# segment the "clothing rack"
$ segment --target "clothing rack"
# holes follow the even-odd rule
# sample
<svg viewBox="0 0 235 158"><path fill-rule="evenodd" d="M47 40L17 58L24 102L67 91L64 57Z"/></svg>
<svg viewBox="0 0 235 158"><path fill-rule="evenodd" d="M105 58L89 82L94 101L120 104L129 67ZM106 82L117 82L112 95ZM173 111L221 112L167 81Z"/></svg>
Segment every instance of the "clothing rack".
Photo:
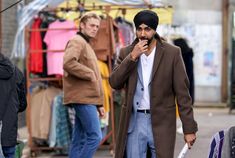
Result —
<svg viewBox="0 0 235 158"><path fill-rule="evenodd" d="M64 50L31 50L28 48L25 61L26 65L26 70L27 90L27 100L29 104L27 111L26 121L27 123L29 134L29 146L31 150L31 155L35 157L37 153L41 151L46 151L63 150L62 148L56 147L43 147L35 146L33 142L32 134L31 119L31 110L30 101L31 97L29 91L31 86L33 82L52 81L58 82L62 83L62 77L43 77L31 78L30 75L29 60L30 62L30 53L37 53L56 52L64 52ZM108 121L112 123L108 125L112 127L110 131L102 140L100 144L101 146L107 140L111 137L112 137L112 141L109 148L114 150L115 144L115 134L114 117L113 102L113 98L111 94L110 101L110 117L111 121ZM30 29L28 25L25 30L26 30L25 35L26 33L26 43L29 43L30 35L31 32L35 32L40 31L38 32L43 32L51 30L74 30L74 28L68 28L48 29ZM112 70L112 58L111 56L107 56L107 60L108 66L110 73Z"/></svg>
<svg viewBox="0 0 235 158"><path fill-rule="evenodd" d="M85 4L85 0L82 2L81 2L78 0L78 5L75 7L69 7L68 1L66 7L48 8L46 8L42 11L40 12L69 12L71 11L76 12L80 12L80 14L84 12L91 11L103 11L104 14L109 15L110 11L113 10L117 11L117 15L121 10L122 15L125 16L127 10L130 10L144 8L148 9L159 8L166 9L173 8L173 6L169 4L166 4L162 3L162 5L158 6L146 3L146 1L144 5L126 5L128 4L122 5L98 5L95 3L94 3L91 5L87 5Z"/></svg>
<svg viewBox="0 0 235 158"><path fill-rule="evenodd" d="M30 99L30 97L31 99L29 90L31 85L31 82L49 81L59 81L62 79L60 78L49 77L43 78L31 78L30 75L30 70L29 66L30 56L31 50L28 48L26 55L26 61L25 59L26 65L26 78L27 96L28 105L27 110L26 121L28 129L29 137L29 141L28 141L30 149L31 149L31 156L35 157L37 153L37 152L42 151L49 151L58 150L62 150L61 148L53 147L54 148L48 147L40 147L34 146L32 138L31 118L31 112ZM25 30L26 30L25 35L26 33L26 43L29 43L30 32L34 31L28 28L30 27L28 25Z"/></svg>
<svg viewBox="0 0 235 158"><path fill-rule="evenodd" d="M77 30L77 28L55 28L51 29L26 29L30 32L36 32L36 31L40 32L44 32L54 30Z"/></svg>

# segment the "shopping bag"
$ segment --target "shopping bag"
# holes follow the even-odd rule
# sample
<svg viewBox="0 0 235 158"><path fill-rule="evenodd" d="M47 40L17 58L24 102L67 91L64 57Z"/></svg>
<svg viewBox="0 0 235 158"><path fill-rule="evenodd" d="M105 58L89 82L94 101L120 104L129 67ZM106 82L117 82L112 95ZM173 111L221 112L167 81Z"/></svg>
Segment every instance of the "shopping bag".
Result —
<svg viewBox="0 0 235 158"><path fill-rule="evenodd" d="M1 142L1 138L2 128L2 121L0 121L0 158L5 158L3 154Z"/></svg>
<svg viewBox="0 0 235 158"><path fill-rule="evenodd" d="M24 146L25 148L26 141L24 140L17 140L17 143L15 153L15 157L13 158L21 158L23 152Z"/></svg>
<svg viewBox="0 0 235 158"><path fill-rule="evenodd" d="M186 142L184 146L182 149L177 158L185 158L185 156L188 150L188 144Z"/></svg>

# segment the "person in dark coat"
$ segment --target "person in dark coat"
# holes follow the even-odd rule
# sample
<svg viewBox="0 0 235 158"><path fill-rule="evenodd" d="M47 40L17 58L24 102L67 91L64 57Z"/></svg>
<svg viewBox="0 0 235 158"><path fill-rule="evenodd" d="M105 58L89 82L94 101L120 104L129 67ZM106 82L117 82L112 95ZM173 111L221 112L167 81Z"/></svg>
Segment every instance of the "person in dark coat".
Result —
<svg viewBox="0 0 235 158"><path fill-rule="evenodd" d="M0 88L1 86L0 95L0 122L2 123L1 142L3 154L5 158L14 158L15 151L15 147L17 143L18 115L19 112L23 112L26 108L27 105L25 89L24 77L22 72L15 66L13 65L9 59L2 54L0 52Z"/></svg>
<svg viewBox="0 0 235 158"><path fill-rule="evenodd" d="M192 48L189 47L186 40L183 38L178 38L174 40L173 43L177 46L181 48L181 51L182 55L186 70L188 78L189 78L190 86L189 90L192 100L192 104L194 104L194 77L193 62L193 58L194 54Z"/></svg>

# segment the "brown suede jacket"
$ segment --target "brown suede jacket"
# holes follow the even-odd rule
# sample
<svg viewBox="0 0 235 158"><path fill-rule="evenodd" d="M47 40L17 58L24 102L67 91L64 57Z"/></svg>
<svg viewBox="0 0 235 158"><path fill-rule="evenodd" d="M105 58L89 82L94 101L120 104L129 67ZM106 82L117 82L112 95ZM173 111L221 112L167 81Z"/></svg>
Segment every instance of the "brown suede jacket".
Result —
<svg viewBox="0 0 235 158"><path fill-rule="evenodd" d="M103 104L103 95L102 80L100 72L98 66L97 62L97 58L94 51L84 37L78 34L68 42L65 50L63 66L64 70L63 84L64 94L64 104L78 103L83 104L93 104L99 106Z"/></svg>

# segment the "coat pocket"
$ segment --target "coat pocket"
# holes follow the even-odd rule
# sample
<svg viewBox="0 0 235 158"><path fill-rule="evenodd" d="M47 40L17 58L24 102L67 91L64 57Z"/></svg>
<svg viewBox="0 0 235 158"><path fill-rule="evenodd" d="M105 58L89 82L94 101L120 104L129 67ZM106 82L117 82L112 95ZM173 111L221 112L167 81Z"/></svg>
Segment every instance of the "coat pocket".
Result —
<svg viewBox="0 0 235 158"><path fill-rule="evenodd" d="M89 95L91 97L96 97L100 96L100 89L101 87L99 85L99 81L97 80L93 81L90 81L91 85L90 83L89 90L90 90Z"/></svg>

